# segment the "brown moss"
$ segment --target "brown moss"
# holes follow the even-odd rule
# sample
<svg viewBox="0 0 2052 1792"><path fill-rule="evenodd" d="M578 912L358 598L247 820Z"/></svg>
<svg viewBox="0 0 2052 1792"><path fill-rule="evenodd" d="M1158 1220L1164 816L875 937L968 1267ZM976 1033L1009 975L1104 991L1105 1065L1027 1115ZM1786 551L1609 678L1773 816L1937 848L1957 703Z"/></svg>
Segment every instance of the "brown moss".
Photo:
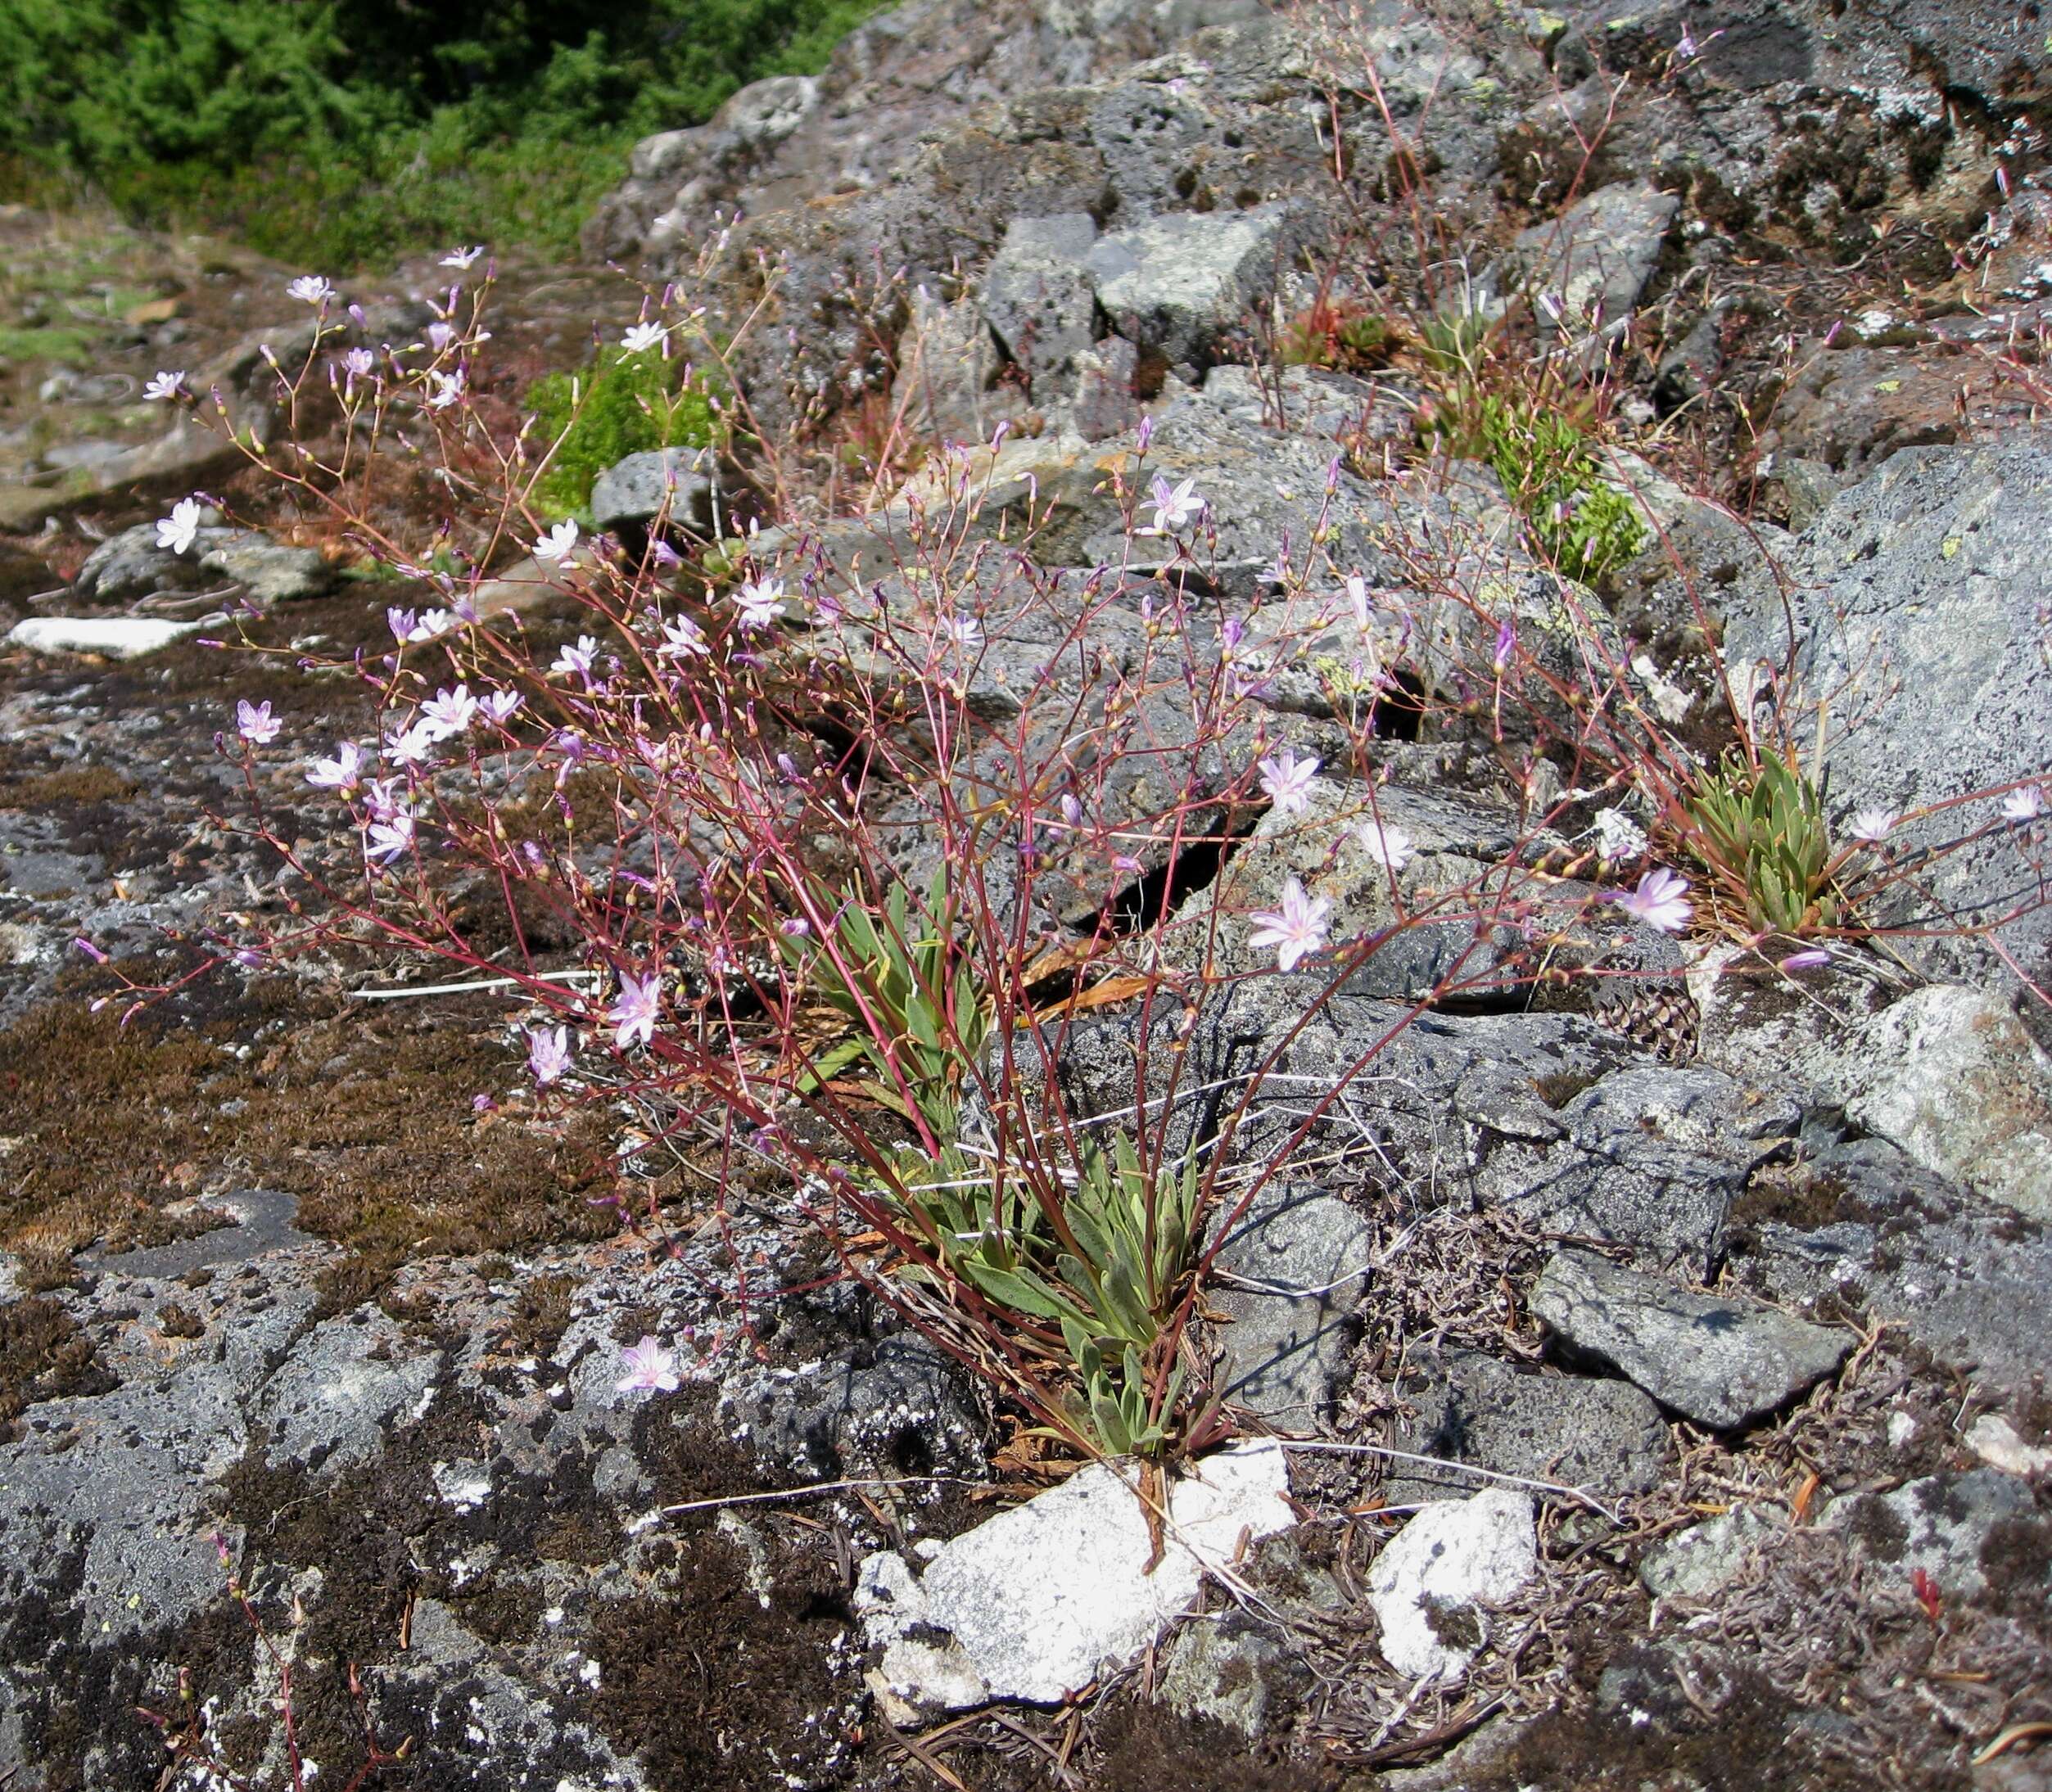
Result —
<svg viewBox="0 0 2052 1792"><path fill-rule="evenodd" d="M0 1246L60 1256L97 1239L114 1252L162 1244L223 1222L190 1198L212 1187L266 1185L301 1196L300 1225L350 1247L350 1259L329 1273L358 1301L376 1290L400 1262L420 1253L477 1252L608 1235L615 1221L588 1196L607 1179L600 1117L594 1113L559 1139L510 1116L472 1112L472 1095L506 1083L510 1060L503 1042L467 1016L418 1013L394 1018L337 1009L280 986L215 988L181 1007L151 1012L124 1030L112 1009L94 1016L77 997L48 1004L0 1035L0 1089L16 1140L0 1203Z"/></svg>
<svg viewBox="0 0 2052 1792"><path fill-rule="evenodd" d="M1209 1792L1330 1792L1338 1783L1331 1771L1318 1764L1294 1759L1248 1742L1244 1736L1210 1719L1180 1718L1164 1707L1130 1699L1114 1708L1098 1725L1093 1739L1100 1758L1087 1784L1108 1792L1185 1792L1200 1786Z"/></svg>
<svg viewBox="0 0 2052 1792"><path fill-rule="evenodd" d="M13 1422L29 1404L39 1400L105 1393L116 1385L115 1379L97 1362L94 1344L66 1309L54 1302L31 1296L0 1307L0 1438L11 1434Z"/></svg>
<svg viewBox="0 0 2052 1792"><path fill-rule="evenodd" d="M518 1346L537 1356L545 1356L553 1351L569 1325L572 1297L578 1284L574 1277L559 1274L539 1276L525 1282L516 1294L512 1313L512 1339Z"/></svg>
<svg viewBox="0 0 2052 1792"><path fill-rule="evenodd" d="M38 810L84 804L128 802L139 793L140 786L133 780L104 765L80 765L47 772L10 776L0 782L0 807L23 810Z"/></svg>
<svg viewBox="0 0 2052 1792"><path fill-rule="evenodd" d="M680 1542L662 1596L609 1602L594 1626L590 1651L604 1670L596 1703L599 1723L617 1746L636 1751L657 1792L782 1792L794 1772L812 1784L836 1754L852 1751L857 1740L847 1716L856 1689L835 1677L829 1645L853 1622L843 1590L826 1561L781 1543L772 1546L773 1582L766 1606L751 1580L748 1555L723 1535L704 1534Z"/></svg>

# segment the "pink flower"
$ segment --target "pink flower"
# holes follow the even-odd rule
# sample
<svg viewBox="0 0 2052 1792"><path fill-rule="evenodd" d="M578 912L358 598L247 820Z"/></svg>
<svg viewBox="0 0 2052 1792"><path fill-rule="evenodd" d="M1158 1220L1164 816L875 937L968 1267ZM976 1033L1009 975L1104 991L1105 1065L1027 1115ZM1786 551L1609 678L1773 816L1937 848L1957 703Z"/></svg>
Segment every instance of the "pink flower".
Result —
<svg viewBox="0 0 2052 1792"><path fill-rule="evenodd" d="M405 810L406 802L400 781L395 779L371 780L364 798L366 810L374 820L389 820Z"/></svg>
<svg viewBox="0 0 2052 1792"><path fill-rule="evenodd" d="M439 737L431 725L418 720L402 730L394 730L386 735L384 743L384 756L393 764L404 767L417 766L427 762Z"/></svg>
<svg viewBox="0 0 2052 1792"><path fill-rule="evenodd" d="M176 554L184 554L192 547L201 524L202 508L196 499L188 497L174 503L169 516L156 523L156 544Z"/></svg>
<svg viewBox="0 0 2052 1792"><path fill-rule="evenodd" d="M784 594L784 581L775 578L744 583L730 595L741 612L740 625L744 630L758 630L770 626L777 618Z"/></svg>
<svg viewBox="0 0 2052 1792"><path fill-rule="evenodd" d="M1495 671L1500 674L1505 668L1516 650L1517 637L1514 623L1507 619L1500 624L1496 639L1493 662Z"/></svg>
<svg viewBox="0 0 2052 1792"><path fill-rule="evenodd" d="M1873 807L1862 810L1852 817L1847 830L1851 840L1873 846L1881 843L1898 824L1901 818L1895 812L1879 807Z"/></svg>
<svg viewBox="0 0 2052 1792"><path fill-rule="evenodd" d="M306 775L306 782L315 788L332 789L345 794L354 791L360 779L364 756L360 747L355 742L346 740L339 743L332 757L313 760Z"/></svg>
<svg viewBox="0 0 2052 1792"><path fill-rule="evenodd" d="M621 991L606 1018L616 1027L615 1045L622 1050L636 1043L649 1044L661 1010L661 979L658 973L640 978L622 973Z"/></svg>
<svg viewBox="0 0 2052 1792"><path fill-rule="evenodd" d="M588 683L590 679L593 661L599 646L594 637L581 634L574 646L567 645L561 648L550 669L552 672L579 676Z"/></svg>
<svg viewBox="0 0 2052 1792"><path fill-rule="evenodd" d="M558 564L573 553L579 538L579 528L575 520L566 520L554 527L531 545L536 558Z"/></svg>
<svg viewBox="0 0 2052 1792"><path fill-rule="evenodd" d="M964 650L974 648L982 635L981 624L974 616L956 615L942 619L939 625L941 634L955 647Z"/></svg>
<svg viewBox="0 0 2052 1792"><path fill-rule="evenodd" d="M1349 576L1345 582L1345 588L1359 630L1365 634L1370 627L1372 617L1372 607L1369 587L1365 578L1359 574Z"/></svg>
<svg viewBox="0 0 2052 1792"><path fill-rule="evenodd" d="M418 726L431 731L433 739L448 739L467 731L480 711L478 702L468 690L467 684L460 683L453 689L439 689L436 697L423 705Z"/></svg>
<svg viewBox="0 0 2052 1792"><path fill-rule="evenodd" d="M1824 968L1832 962L1832 954L1827 950L1819 946L1792 952L1780 961L1779 968L1783 973L1789 973Z"/></svg>
<svg viewBox="0 0 2052 1792"><path fill-rule="evenodd" d="M649 1390L667 1393L676 1391L680 1385L675 1353L662 1347L653 1334L645 1334L637 1344L627 1348L621 1356L626 1371L617 1383L617 1390L622 1393Z"/></svg>
<svg viewBox="0 0 2052 1792"><path fill-rule="evenodd" d="M685 657L706 655L708 651L707 639L702 630L688 617L679 617L665 625L663 641L655 649L658 657Z"/></svg>
<svg viewBox="0 0 2052 1792"><path fill-rule="evenodd" d="M1286 748L1274 757L1259 761L1262 783L1277 812L1286 816L1303 814L1308 807L1309 789L1322 761L1314 756L1300 761Z"/></svg>
<svg viewBox="0 0 2052 1792"><path fill-rule="evenodd" d="M1634 917L1661 932L1680 932L1690 924L1693 912L1685 894L1689 887L1688 880L1663 868L1655 868L1644 874L1634 891L1607 892L1607 899L1616 902Z"/></svg>
<svg viewBox="0 0 2052 1792"><path fill-rule="evenodd" d="M490 692L482 702L482 711L490 723L502 727L522 706L524 698L519 692L503 688Z"/></svg>
<svg viewBox="0 0 2052 1792"><path fill-rule="evenodd" d="M414 841L414 824L413 817L403 810L395 810L387 819L373 822L367 831L367 856L388 866L411 848Z"/></svg>
<svg viewBox="0 0 2052 1792"><path fill-rule="evenodd" d="M254 705L244 698L237 703L237 732L243 740L255 745L267 744L276 738L282 727L282 720L273 715L269 701Z"/></svg>
<svg viewBox="0 0 2052 1792"><path fill-rule="evenodd" d="M1152 526L1157 532L1171 533L1183 527L1203 514L1206 504L1197 492L1194 479L1186 479L1173 488L1164 476L1156 474L1151 485L1152 503L1156 515Z"/></svg>
<svg viewBox="0 0 2052 1792"><path fill-rule="evenodd" d="M566 1027L559 1025L551 1029L537 1027L528 1030L527 1064L538 1086L546 1087L558 1081L569 1068L573 1055Z"/></svg>
<svg viewBox="0 0 2052 1792"><path fill-rule="evenodd" d="M143 395L146 400L158 402L173 401L187 395L185 384L187 375L183 370L173 371L160 371L145 384Z"/></svg>
<svg viewBox="0 0 2052 1792"><path fill-rule="evenodd" d="M1327 898L1309 898L1299 879L1293 876L1286 881L1278 911L1256 912L1250 917L1259 926L1250 939L1250 945L1256 949L1277 948L1278 968L1286 973L1325 945L1331 902Z"/></svg>

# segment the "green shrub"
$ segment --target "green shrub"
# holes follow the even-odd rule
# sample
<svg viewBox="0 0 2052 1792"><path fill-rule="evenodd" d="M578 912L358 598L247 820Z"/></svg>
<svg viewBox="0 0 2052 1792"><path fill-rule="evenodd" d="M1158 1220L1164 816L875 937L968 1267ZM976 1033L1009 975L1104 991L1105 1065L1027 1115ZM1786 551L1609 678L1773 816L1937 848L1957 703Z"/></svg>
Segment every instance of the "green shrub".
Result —
<svg viewBox="0 0 2052 1792"><path fill-rule="evenodd" d="M1545 550L1563 572L1575 579L1593 580L1636 554L1644 540L1644 529L1629 498L1603 481L1586 435L1570 419L1534 406L1517 404L1492 395L1482 398L1473 427L1476 453L1494 470L1507 495L1527 519Z"/></svg>
<svg viewBox="0 0 2052 1792"><path fill-rule="evenodd" d="M585 514L597 476L629 454L668 447L712 445L718 438L720 425L702 372L682 383L683 363L652 348L632 355L612 347L602 351L594 367L577 372L554 372L536 381L527 395L527 405L538 420L530 440L536 454L558 445L532 494L536 507L554 517Z"/></svg>
<svg viewBox="0 0 2052 1792"><path fill-rule="evenodd" d="M237 228L261 250L332 273L403 248L463 240L566 251L599 194L619 178L626 147L648 132L700 122L740 85L770 74L816 70L875 0L559 0L545 9L527 0L464 0L427 7L414 0L0 0L0 168L7 196L47 203L82 175L134 216Z"/></svg>

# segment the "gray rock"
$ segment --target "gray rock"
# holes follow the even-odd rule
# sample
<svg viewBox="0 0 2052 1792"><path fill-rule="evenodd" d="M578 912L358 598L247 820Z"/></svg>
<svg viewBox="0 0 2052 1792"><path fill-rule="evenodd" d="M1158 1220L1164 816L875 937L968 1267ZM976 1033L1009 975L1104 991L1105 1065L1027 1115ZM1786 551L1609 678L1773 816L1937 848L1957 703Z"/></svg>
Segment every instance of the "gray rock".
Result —
<svg viewBox="0 0 2052 1792"><path fill-rule="evenodd" d="M1366 1284L1373 1231L1364 1215L1342 1199L1312 1185L1277 1178L1259 1191L1244 1218L1223 1240L1215 1265L1229 1279L1210 1302L1229 1318L1219 1337L1222 1359L1218 1383L1224 1397L1286 1431L1310 1430L1329 1408L1335 1381L1351 1347L1350 1316L1359 1305Z"/></svg>
<svg viewBox="0 0 2052 1792"><path fill-rule="evenodd" d="M1234 1132L1234 1161L1263 1164L1295 1133L1302 1089L1348 1086L1304 1149L1372 1149L1381 1180L1421 1198L1510 1209L1544 1229L1625 1244L1647 1264L1706 1274L1720 1252L1727 1213L1760 1166L1785 1149L1800 1117L1794 1103L1760 1098L1720 1072L1648 1064L1616 1035L1575 1014L1419 1014L1409 1005L1334 991L1307 1020L1306 1004L1327 991L1319 973L1250 979L1212 991L1194 1018L1181 1002L1160 997L1141 1012L1078 1016L1064 1032L1060 1081L1073 1115L1133 1114L1142 1098L1171 1151L1214 1131L1246 1096L1245 1081L1273 1055L1268 1090L1256 1088ZM1013 1038L1014 1065L1030 1090L1044 1072L1042 1046L1023 1033ZM1145 1094L1136 1084L1136 1064L1148 1066Z"/></svg>
<svg viewBox="0 0 2052 1792"><path fill-rule="evenodd" d="M744 1419L757 1451L780 1465L822 1479L916 1463L923 1472L972 1472L981 1459L983 1424L961 1370L943 1352L916 1335L901 1333L873 1346L852 1346L802 1375L771 1370L737 1382L727 1393L729 1409Z"/></svg>
<svg viewBox="0 0 2052 1792"><path fill-rule="evenodd" d="M1754 1507L1741 1507L1675 1534L1647 1553L1638 1567L1640 1581L1654 1597L1702 1598L1711 1595L1737 1577L1751 1554L1775 1537L1787 1534L1788 1526Z"/></svg>
<svg viewBox="0 0 2052 1792"><path fill-rule="evenodd" d="M1998 1526L2042 1525L2028 1483L1992 1468L1945 1474L1912 1481L1889 1492L1871 1492L1833 1500L1817 1519L1819 1528L1847 1532L1854 1551L1900 1572L1905 1582L1918 1569L1930 1576L1942 1593L1960 1600L1977 1597L1995 1586L1986 1552ZM2007 1569L1998 1569L2006 1594L2022 1593ZM2052 1574L2040 1571L2044 1585L2052 1586Z"/></svg>
<svg viewBox="0 0 2052 1792"><path fill-rule="evenodd" d="M1663 1280L1625 1269L1590 1253L1568 1249L1553 1257L1532 1295L1532 1311L1573 1349L1607 1362L1669 1407L1704 1425L1728 1429L1773 1413L1834 1370L1852 1348L1846 1333L1809 1324L1754 1302L1693 1293Z"/></svg>
<svg viewBox="0 0 2052 1792"><path fill-rule="evenodd" d="M1274 271L1286 219L1284 208L1268 204L1244 213L1201 215L1177 214L1155 218L1098 239L1085 257L1082 266L1097 299L1120 335L1141 348L1158 350L1174 366L1208 364L1223 333L1233 327Z"/></svg>
<svg viewBox="0 0 2052 1792"><path fill-rule="evenodd" d="M2052 1355L2052 1307L2041 1295L2052 1282L2052 1240L2042 1226L1983 1201L1918 1166L1883 1140L1830 1144L1755 1192L1756 1212L1734 1229L1733 1273L1760 1292L1783 1303L1847 1307L1901 1326L1910 1340L1992 1397L2027 1391Z"/></svg>
<svg viewBox="0 0 2052 1792"><path fill-rule="evenodd" d="M1251 1738L1260 1734L1268 1712L1271 1683L1283 1672L1288 1659L1279 1645L1254 1630L1227 1628L1216 1620L1200 1620L1185 1624L1168 1648L1161 1667L1157 1696L1182 1716L1209 1718Z"/></svg>
<svg viewBox="0 0 2052 1792"><path fill-rule="evenodd" d="M375 1307L319 1325L301 1338L257 1394L250 1415L252 1429L269 1459L316 1469L341 1468L375 1457L397 1423L422 1417L444 1372L441 1352L409 1347L402 1329Z"/></svg>
<svg viewBox="0 0 2052 1792"><path fill-rule="evenodd" d="M969 298L943 305L921 288L913 295L911 315L897 346L894 395L904 404L908 427L920 440L971 445L990 442L1001 423L1020 421L1029 409L1027 395L1016 382L1001 383L1004 359L976 303Z"/></svg>
<svg viewBox="0 0 2052 1792"><path fill-rule="evenodd" d="M238 531L201 551L200 563L204 571L222 576L242 586L250 599L261 607L322 595L333 584L334 567L317 549L285 545L255 531Z"/></svg>
<svg viewBox="0 0 2052 1792"><path fill-rule="evenodd" d="M599 530L616 530L624 524L648 525L667 513L670 524L703 535L712 528L715 490L710 450L671 448L631 454L599 475L593 485L590 505L594 523Z"/></svg>
<svg viewBox="0 0 2052 1792"><path fill-rule="evenodd" d="M1667 1430L1652 1399L1627 1382L1520 1372L1492 1357L1469 1351L1414 1362L1426 1384L1403 1391L1417 1418L1398 1434L1397 1446L1408 1451L1522 1477L1584 1487L1602 1499L1647 1491L1657 1482L1671 1454ZM1394 1463L1381 1489L1386 1501L1400 1505L1465 1495L1478 1486L1478 1477Z"/></svg>
<svg viewBox="0 0 2052 1792"><path fill-rule="evenodd" d="M1535 297L1552 300L1562 313L1561 327L1577 336L1593 326L1607 336L1625 327L1656 267L1665 237L1680 207L1680 196L1642 183L1606 187L1582 198L1553 223L1534 226L1520 235L1516 245L1525 284Z"/></svg>
<svg viewBox="0 0 2052 1792"><path fill-rule="evenodd" d="M197 590L207 583L201 560L204 553L230 539L230 532L220 527L219 512L209 510L202 513L202 526L193 549L180 555L157 544L157 524L150 521L124 530L101 542L84 560L74 582L74 593L83 600L106 604L127 604L160 592Z"/></svg>
<svg viewBox="0 0 2052 1792"><path fill-rule="evenodd" d="M983 317L1011 359L1027 372L1033 397L1042 403L1062 396L1082 355L1092 348L1096 336L1095 295L1082 265L1096 237L1096 225L1087 212L1046 218L1014 219L984 274L979 298Z"/></svg>
<svg viewBox="0 0 2052 1792"><path fill-rule="evenodd" d="M2052 451L2027 440L1964 449L1905 449L1836 499L1795 546L1781 581L1749 580L1732 599L1724 652L1741 708L1750 713L1758 667L1792 661L1771 703L1806 752L1819 702L1861 720L1829 738L1828 767L1835 817L1874 808L1901 813L2052 770L2052 675L2040 650L2040 612L2052 598L2044 540L2052 525ZM1932 971L2018 990L2017 978L1986 945L1945 931L1991 925L2026 975L2041 983L2052 971L2052 911L2039 868L2047 823L2009 824L1994 800L1905 822L1888 837L1896 863L1966 838L1869 905L1875 922L1939 929L1936 936L1896 938L1895 950Z"/></svg>

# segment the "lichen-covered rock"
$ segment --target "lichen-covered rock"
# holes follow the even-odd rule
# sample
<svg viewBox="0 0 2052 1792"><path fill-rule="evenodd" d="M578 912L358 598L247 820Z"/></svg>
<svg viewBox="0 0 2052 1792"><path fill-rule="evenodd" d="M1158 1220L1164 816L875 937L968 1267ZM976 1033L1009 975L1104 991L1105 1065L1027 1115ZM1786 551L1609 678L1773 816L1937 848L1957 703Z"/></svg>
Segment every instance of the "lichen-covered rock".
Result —
<svg viewBox="0 0 2052 1792"><path fill-rule="evenodd" d="M1822 703L1835 720L1824 745L1834 820L1870 810L1901 815L2047 776L2052 762L2052 675L2041 652L2041 613L2052 598L2042 543L2052 521L2052 451L2027 438L1988 446L1903 449L1837 499L1796 544L1777 578L1755 577L1732 595L1724 657L1742 708L1750 713L1763 675L1774 679L1766 702L1806 755ZM2015 973L1973 931L1991 928L2023 975L2043 986L2052 973L2052 910L2040 869L2047 821L2005 819L1999 797L1905 820L1886 838L1891 863L1940 854L1869 905L1873 921L1919 930L1893 942L1896 951L1935 972L2018 988Z"/></svg>
<svg viewBox="0 0 2052 1792"><path fill-rule="evenodd" d="M1556 1253L1532 1294L1532 1309L1569 1347L1611 1365L1668 1407L1710 1427L1727 1429L1774 1412L1835 1370L1853 1347L1850 1334L1808 1323L1751 1301L1693 1293L1660 1278L1628 1271L1589 1252L1570 1250Z"/></svg>

